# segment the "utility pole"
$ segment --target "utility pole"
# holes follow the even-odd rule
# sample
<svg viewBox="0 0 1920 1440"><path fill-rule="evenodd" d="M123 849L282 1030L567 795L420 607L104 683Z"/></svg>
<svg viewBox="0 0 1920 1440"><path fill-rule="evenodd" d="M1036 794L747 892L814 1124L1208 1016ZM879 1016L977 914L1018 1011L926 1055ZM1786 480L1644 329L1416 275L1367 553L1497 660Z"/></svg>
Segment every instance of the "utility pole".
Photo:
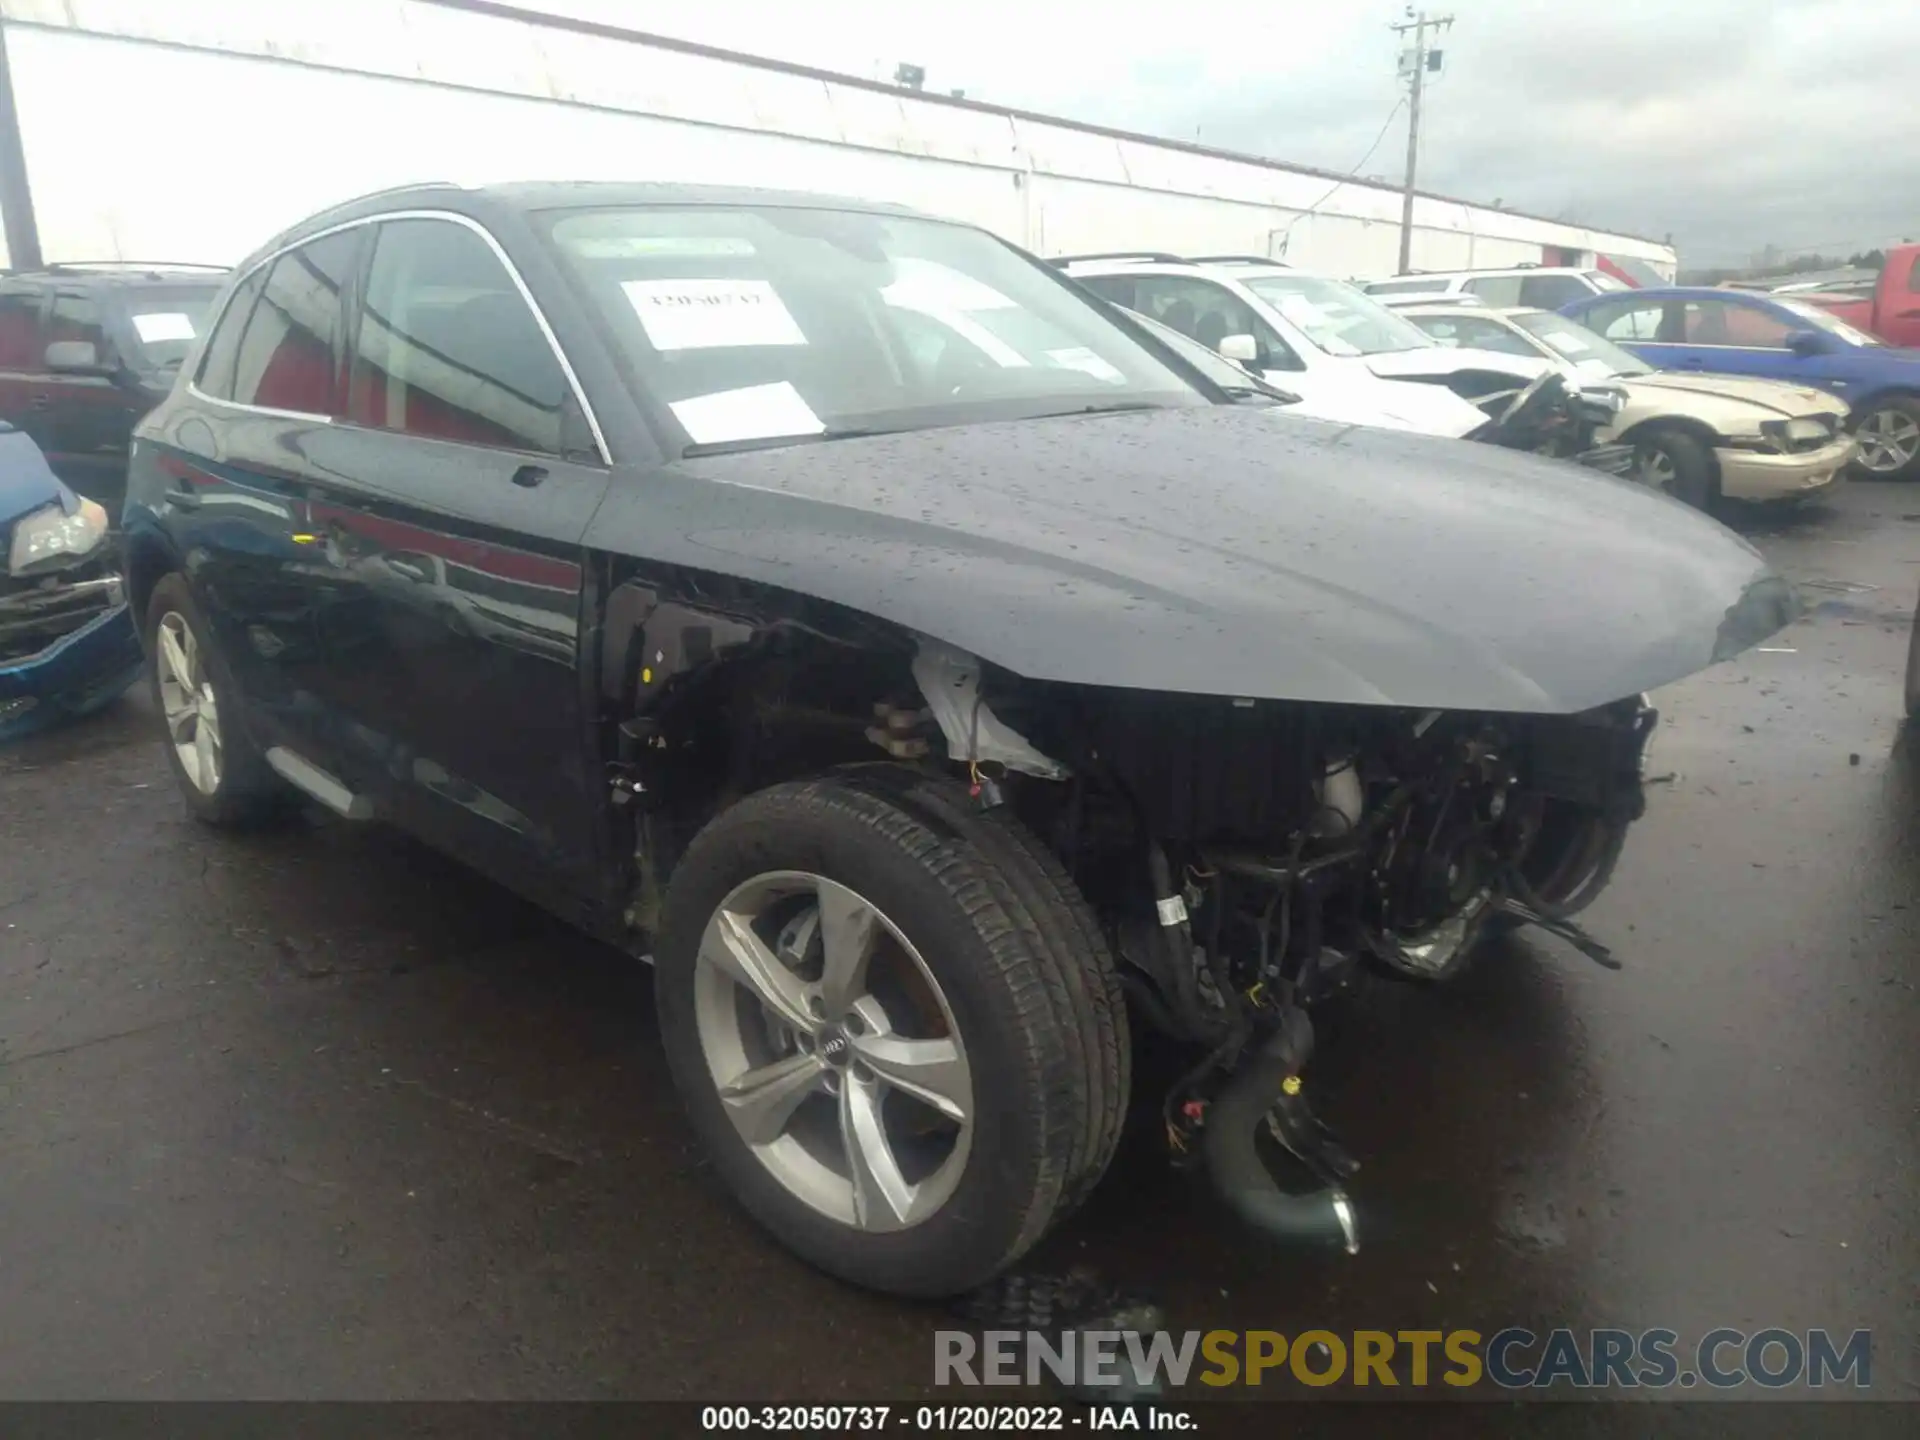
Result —
<svg viewBox="0 0 1920 1440"><path fill-rule="evenodd" d="M1398 268L1402 274L1410 268L1421 109L1425 74L1431 62L1437 69L1441 52L1428 50L1427 32L1443 33L1453 22L1453 16L1430 17L1424 9L1416 13L1410 5L1407 20L1389 27L1397 34L1413 33L1410 65L1410 96L1408 142L1403 198Z"/></svg>
<svg viewBox="0 0 1920 1440"><path fill-rule="evenodd" d="M38 269L42 261L6 47L4 23L0 21L0 215L8 247L10 267L17 269Z"/></svg>

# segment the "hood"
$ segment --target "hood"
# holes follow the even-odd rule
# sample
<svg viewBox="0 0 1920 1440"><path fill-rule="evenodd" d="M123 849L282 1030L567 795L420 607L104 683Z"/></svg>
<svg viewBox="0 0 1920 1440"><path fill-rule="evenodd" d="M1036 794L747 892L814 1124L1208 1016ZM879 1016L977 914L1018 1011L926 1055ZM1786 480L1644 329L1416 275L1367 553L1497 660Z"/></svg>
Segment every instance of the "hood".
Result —
<svg viewBox="0 0 1920 1440"><path fill-rule="evenodd" d="M1465 347L1436 345L1400 351L1393 351L1367 357L1366 366L1376 375L1389 379L1426 379L1444 377L1466 372L1489 372L1510 374L1527 382L1558 366L1543 357L1528 357Z"/></svg>
<svg viewBox="0 0 1920 1440"><path fill-rule="evenodd" d="M1300 388L1306 392L1298 403L1276 408L1268 413L1352 425L1363 425L1445 437L1463 437L1486 422L1486 414L1440 385L1386 384L1369 379L1357 384L1318 382Z"/></svg>
<svg viewBox="0 0 1920 1440"><path fill-rule="evenodd" d="M1641 486L1505 449L1219 406L945 428L704 458L617 479L585 536L589 547L756 581L851 607L948 642L1031 679L1255 698L1522 712L1577 712L1673 681L1757 642L1795 616L1792 592L1751 547L1709 518Z"/></svg>
<svg viewBox="0 0 1920 1440"><path fill-rule="evenodd" d="M1847 412L1846 403L1827 391L1770 380L1715 374L1686 374L1662 370L1648 375L1617 377L1608 383L1625 388L1630 396L1641 390L1663 394L1681 392L1761 407L1787 418Z"/></svg>
<svg viewBox="0 0 1920 1440"><path fill-rule="evenodd" d="M9 540L13 523L20 517L58 501L70 513L77 502L71 492L53 473L35 442L21 431L0 422L0 542ZM4 568L4 545L0 545L0 569Z"/></svg>

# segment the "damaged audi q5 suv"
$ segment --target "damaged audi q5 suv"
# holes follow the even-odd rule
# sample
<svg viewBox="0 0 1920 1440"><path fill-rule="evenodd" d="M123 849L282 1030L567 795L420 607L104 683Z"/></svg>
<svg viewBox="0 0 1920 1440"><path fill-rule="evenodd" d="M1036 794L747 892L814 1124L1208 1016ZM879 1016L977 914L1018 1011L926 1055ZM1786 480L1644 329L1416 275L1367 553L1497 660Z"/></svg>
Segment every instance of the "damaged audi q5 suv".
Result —
<svg viewBox="0 0 1920 1440"><path fill-rule="evenodd" d="M1699 513L1591 470L1488 446L1328 424L1241 405L1149 332L985 231L884 206L769 193L610 184L393 191L325 212L240 265L173 394L138 430L126 520L126 577L151 659L167 752L188 805L211 823L250 822L303 796L351 819L391 820L654 964L660 1037L692 1126L743 1208L806 1260L859 1284L914 1295L958 1293L1007 1268L1100 1180L1129 1107L1132 1030L1151 1025L1191 1047L1192 1071L1157 1104L1172 1148L1205 1160L1228 1203L1265 1233L1351 1246L1350 1163L1309 1110L1310 1009L1365 967L1444 982L1495 928L1531 923L1607 959L1574 917L1606 883L1639 807L1650 690L1744 649L1792 618L1793 594L1750 547ZM1281 1189L1276 1143L1318 1179Z"/></svg>

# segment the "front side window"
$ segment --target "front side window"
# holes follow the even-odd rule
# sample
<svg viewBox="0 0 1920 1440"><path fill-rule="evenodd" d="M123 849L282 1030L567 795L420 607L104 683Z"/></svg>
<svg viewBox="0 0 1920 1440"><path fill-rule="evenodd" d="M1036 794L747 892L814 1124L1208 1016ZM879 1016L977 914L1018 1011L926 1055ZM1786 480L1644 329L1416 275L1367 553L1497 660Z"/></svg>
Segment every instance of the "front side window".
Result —
<svg viewBox="0 0 1920 1440"><path fill-rule="evenodd" d="M1854 327L1820 305L1795 299L1779 299L1778 303L1798 319L1806 322L1804 327L1821 331L1839 338L1850 346L1872 347L1883 346L1885 342Z"/></svg>
<svg viewBox="0 0 1920 1440"><path fill-rule="evenodd" d="M1792 327L1776 315L1756 307L1721 300L1689 301L1684 307L1684 339L1690 344L1744 348L1784 349Z"/></svg>
<svg viewBox="0 0 1920 1440"><path fill-rule="evenodd" d="M491 245L474 230L448 219L405 219L379 225L349 373L347 417L353 423L428 438L557 456L585 448L574 434L575 413L569 381L529 305Z"/></svg>
<svg viewBox="0 0 1920 1440"><path fill-rule="evenodd" d="M1592 306L1584 311L1583 317L1591 328L1607 339L1618 341L1649 343L1659 341L1664 309L1661 304L1615 301Z"/></svg>
<svg viewBox="0 0 1920 1440"><path fill-rule="evenodd" d="M1255 364L1264 369L1303 369L1295 354L1274 329L1246 301L1219 283L1182 276L1147 275L1134 278L1132 308L1216 352L1228 335L1245 334L1254 337L1257 356Z"/></svg>
<svg viewBox="0 0 1920 1440"><path fill-rule="evenodd" d="M852 211L776 206L662 207L555 212L548 231L562 262L583 285L637 376L643 400L663 405L696 448L766 444L835 433L910 430L941 425L1106 409L1206 403L1200 393L1111 321L1099 305L982 231L946 222Z"/></svg>
<svg viewBox="0 0 1920 1440"><path fill-rule="evenodd" d="M60 291L55 294L49 313L46 340L48 345L60 342L78 342L92 345L99 360L105 364L109 348L103 329L100 307L92 296L76 291Z"/></svg>
<svg viewBox="0 0 1920 1440"><path fill-rule="evenodd" d="M1346 283L1308 275L1278 272L1250 277L1241 283L1308 338L1310 342L1328 354L1343 356L1372 355L1427 347L1435 343L1411 322Z"/></svg>
<svg viewBox="0 0 1920 1440"><path fill-rule="evenodd" d="M236 344L229 398L241 405L330 417L336 413L336 344L341 321L341 295L361 239L359 230L346 230L296 247L270 262Z"/></svg>

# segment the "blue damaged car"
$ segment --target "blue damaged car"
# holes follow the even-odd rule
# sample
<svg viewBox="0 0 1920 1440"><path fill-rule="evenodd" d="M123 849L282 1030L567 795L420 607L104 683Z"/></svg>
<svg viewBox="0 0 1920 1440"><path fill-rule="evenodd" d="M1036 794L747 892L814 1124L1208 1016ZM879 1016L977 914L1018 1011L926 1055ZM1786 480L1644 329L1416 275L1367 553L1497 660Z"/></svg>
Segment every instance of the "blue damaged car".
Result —
<svg viewBox="0 0 1920 1440"><path fill-rule="evenodd" d="M107 514L98 503L80 498L55 476L32 437L0 422L0 552L7 562L0 574L0 741L97 709L125 691L141 673L142 654L125 599Z"/></svg>

